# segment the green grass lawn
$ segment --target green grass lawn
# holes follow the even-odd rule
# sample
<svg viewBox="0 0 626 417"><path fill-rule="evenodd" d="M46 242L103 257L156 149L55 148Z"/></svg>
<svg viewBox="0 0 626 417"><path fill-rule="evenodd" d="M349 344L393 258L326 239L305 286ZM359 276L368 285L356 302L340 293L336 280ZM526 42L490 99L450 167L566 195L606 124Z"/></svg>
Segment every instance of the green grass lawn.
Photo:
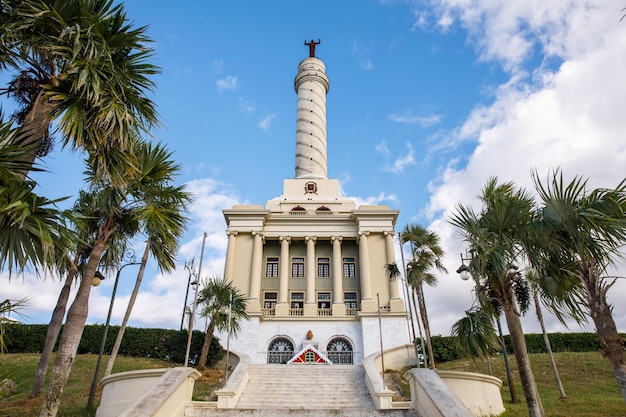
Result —
<svg viewBox="0 0 626 417"><path fill-rule="evenodd" d="M600 353L555 353L555 359L567 399L559 400L559 394L547 354L530 354L531 364L545 411L548 417L626 417L626 406L612 372L609 362L601 357ZM512 355L509 360L513 373L518 400L516 404L511 403L509 387L505 385L500 389L506 410L505 417L517 417L528 416L527 410L515 360ZM479 360L474 364L466 360L461 360L437 364L438 369L474 372L487 374L487 363ZM506 384L506 374L502 357L496 355L492 360L493 375L501 379Z"/></svg>
<svg viewBox="0 0 626 417"><path fill-rule="evenodd" d="M28 398L39 359L40 354L5 354L0 356L0 382L7 378L12 380L17 384L16 391L12 396L0 398L0 417L26 417L39 415L39 411L42 403L42 397L36 398ZM73 365L69 380L62 398L58 417L89 417L95 415L95 410L87 410L86 407L97 360L97 355L77 355ZM171 367L176 365L170 362L148 359L117 356L113 372L120 372L132 370ZM102 377L109 356L104 356L101 368ZM94 403L95 408L100 403L100 389L98 389ZM53 357L49 369L49 373L54 361ZM43 392L45 396L46 385Z"/></svg>
<svg viewBox="0 0 626 417"><path fill-rule="evenodd" d="M561 401L550 367L547 354L530 354L532 366L546 413L548 417L626 417L626 404L623 400L608 361L602 359L599 353L557 353L555 356L566 394L568 398ZM25 417L38 415L42 398L28 398L33 378L39 358L39 354L0 354L0 383L5 377L17 382L17 392L9 397L0 398L0 417ZM96 411L86 411L86 405L98 355L78 355L72 368L72 372L61 402L59 417L92 417ZM513 405L510 401L509 387L505 385L501 390L506 410L504 417L520 417L528 415L514 358L510 358L516 384L518 402ZM150 359L118 357L113 372L176 366L172 363ZM487 373L487 363L478 361L474 364L466 360L437 364L439 369ZM201 391L207 392L219 382L221 371L208 371L194 392L196 399L206 399ZM502 357L492 357L493 375L506 382L506 377ZM99 405L100 394L98 390L94 404ZM104 366L109 357L105 357Z"/></svg>

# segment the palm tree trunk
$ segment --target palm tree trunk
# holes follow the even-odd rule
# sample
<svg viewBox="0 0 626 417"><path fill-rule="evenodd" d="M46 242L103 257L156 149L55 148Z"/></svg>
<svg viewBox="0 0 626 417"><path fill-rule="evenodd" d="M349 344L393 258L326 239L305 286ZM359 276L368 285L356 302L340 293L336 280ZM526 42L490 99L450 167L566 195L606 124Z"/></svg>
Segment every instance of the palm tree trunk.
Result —
<svg viewBox="0 0 626 417"><path fill-rule="evenodd" d="M72 364L77 352L84 328L88 313L88 304L92 281L110 233L99 233L107 238L96 239L93 247L75 298L69 309L59 344L55 362L51 375L47 393L40 412L40 417L55 417L58 411L60 400L70 374Z"/></svg>
<svg viewBox="0 0 626 417"><path fill-rule="evenodd" d="M427 351L426 350L424 338L422 332L422 327L419 320L418 320L417 325L418 323L418 328L420 339L421 347L423 355L427 356L426 355ZM413 291L412 292L413 304L417 315L418 308L418 304L416 301L416 292L415 288L412 287ZM429 364L425 361L424 366L425 368ZM419 357L418 359L418 367L422 367L419 364Z"/></svg>
<svg viewBox="0 0 626 417"><path fill-rule="evenodd" d="M434 353L433 352L428 319L422 287L421 283L417 283L416 288L417 296L420 307L420 316L424 327L424 331L426 339L426 343L428 351L428 355L431 369L435 369Z"/></svg>
<svg viewBox="0 0 626 417"><path fill-rule="evenodd" d="M536 291L534 291L534 301L536 309L536 314L542 330L543 336L550 362L552 371L560 394L560 399L564 399L567 397L564 390L556 364L551 346L548 335L546 331L543 316Z"/></svg>
<svg viewBox="0 0 626 417"><path fill-rule="evenodd" d="M196 366L197 370L202 372L206 367L206 364L214 330L215 326L215 317L212 317L209 325L207 328L199 360Z"/></svg>
<svg viewBox="0 0 626 417"><path fill-rule="evenodd" d="M512 343L526 401L529 413L529 417L545 417L542 404L538 393L536 384L530 363L520 319L512 304L501 302Z"/></svg>
<svg viewBox="0 0 626 417"><path fill-rule="evenodd" d="M72 283L75 278L77 271L76 264L79 260L76 259L67 275L64 285L60 293L48 327L45 341L42 350L31 393L31 397L35 397L40 394L45 380L50 357L61 329L66 310L68 300Z"/></svg>
<svg viewBox="0 0 626 417"><path fill-rule="evenodd" d="M49 116L53 109L53 104L49 101L43 99L43 88L39 94L33 106L26 116L22 125L18 136L18 140L22 140L21 146L32 148L29 153L24 162L32 166L39 152L41 141L48 131L50 120ZM21 179L24 179L29 171L21 171L17 173Z"/></svg>
<svg viewBox="0 0 626 417"><path fill-rule="evenodd" d="M125 330L128 321L138 294L139 288L141 284L145 269L150 250L150 239L147 239L145 248L135 285L126 310L124 318L121 324L105 371L104 376L108 376L111 374L117 354L119 351Z"/></svg>
<svg viewBox="0 0 626 417"><path fill-rule="evenodd" d="M602 346L602 355L608 359L611 364L617 383L619 384L624 401L626 401L626 362L624 356L624 343L619 335L611 310L611 306L607 303L606 294L611 285L601 285L598 278L594 276L590 267L587 271L587 276L583 277L583 281L586 287L587 301L589 306L589 310Z"/></svg>

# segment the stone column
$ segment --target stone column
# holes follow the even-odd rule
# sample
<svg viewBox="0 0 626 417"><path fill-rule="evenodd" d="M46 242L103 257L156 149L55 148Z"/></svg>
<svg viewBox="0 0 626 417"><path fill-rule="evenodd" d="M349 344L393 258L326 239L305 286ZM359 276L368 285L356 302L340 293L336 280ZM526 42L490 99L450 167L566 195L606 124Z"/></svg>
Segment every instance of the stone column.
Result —
<svg viewBox="0 0 626 417"><path fill-rule="evenodd" d="M289 251L290 237L279 237L281 250L280 248L279 280L279 289L278 302L276 306L275 313L276 316L289 316L288 290L289 268Z"/></svg>
<svg viewBox="0 0 626 417"><path fill-rule="evenodd" d="M361 305L361 311L368 312L376 311L375 304L372 298L371 291L371 280L369 264L369 258L368 239L369 231L362 232L359 232L359 267L360 275L361 297L362 298Z"/></svg>
<svg viewBox="0 0 626 417"><path fill-rule="evenodd" d="M342 251L341 247L342 237L336 237L331 237L333 251L332 264L333 290L333 295L332 316L345 316L346 312L345 304L343 298L343 278L342 255Z"/></svg>
<svg viewBox="0 0 626 417"><path fill-rule="evenodd" d="M253 231L252 233L254 241L253 242L253 247L251 260L250 285L248 305L248 309L252 312L260 312L260 293L261 279L262 263L263 241L263 236L261 232Z"/></svg>
<svg viewBox="0 0 626 417"><path fill-rule="evenodd" d="M327 140L326 117L326 97L329 87L329 81L325 71L325 64L313 56L302 61L298 68L298 73L294 81L294 88L298 95L297 108L296 135L296 178L327 178Z"/></svg>
<svg viewBox="0 0 626 417"><path fill-rule="evenodd" d="M389 280L390 311L394 312L397 311L404 311L404 304L403 300L399 297L399 288L398 286L400 277L397 277L393 280ZM385 246L386 250L387 264L396 263L396 259L395 254L393 237L394 235L394 231L388 231L384 232L385 236Z"/></svg>
<svg viewBox="0 0 626 417"><path fill-rule="evenodd" d="M316 292L315 294L316 267L315 248L316 237L305 237L306 245L306 263L305 268L306 286L306 290L304 310L304 316L317 316Z"/></svg>
<svg viewBox="0 0 626 417"><path fill-rule="evenodd" d="M233 281L234 264L236 245L236 238L238 234L238 231L227 231L228 243L225 264L224 277L226 281Z"/></svg>

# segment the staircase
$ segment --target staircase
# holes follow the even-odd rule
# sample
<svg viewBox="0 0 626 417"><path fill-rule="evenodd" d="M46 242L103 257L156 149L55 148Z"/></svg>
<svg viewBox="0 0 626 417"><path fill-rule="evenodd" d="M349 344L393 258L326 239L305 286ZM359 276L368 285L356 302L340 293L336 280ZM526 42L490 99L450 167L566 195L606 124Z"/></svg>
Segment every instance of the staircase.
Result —
<svg viewBox="0 0 626 417"><path fill-rule="evenodd" d="M188 407L185 413L185 417L238 416L263 417L290 417L294 416L307 417L335 416L342 417L366 417L375 416L396 417L415 416L414 412L407 410L376 410L365 384L365 372L361 365L251 365L248 370L249 380L237 404L235 409L201 409Z"/></svg>

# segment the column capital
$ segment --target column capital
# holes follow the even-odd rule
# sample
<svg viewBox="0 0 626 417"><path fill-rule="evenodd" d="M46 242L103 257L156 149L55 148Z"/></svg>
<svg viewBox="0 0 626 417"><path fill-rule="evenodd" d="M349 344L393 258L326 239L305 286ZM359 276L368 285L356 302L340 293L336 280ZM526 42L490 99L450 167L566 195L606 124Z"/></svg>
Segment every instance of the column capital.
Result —
<svg viewBox="0 0 626 417"><path fill-rule="evenodd" d="M392 231L384 231L384 235L387 236L391 236L392 238L395 234L395 231L391 230Z"/></svg>
<svg viewBox="0 0 626 417"><path fill-rule="evenodd" d="M313 236L305 236L305 238L304 238L306 242L313 241L315 243L317 239L317 237Z"/></svg>
<svg viewBox="0 0 626 417"><path fill-rule="evenodd" d="M343 236L331 236L330 239L332 241L337 241L341 242L343 240Z"/></svg>
<svg viewBox="0 0 626 417"><path fill-rule="evenodd" d="M240 231L232 230L227 230L226 232L227 236L238 236L239 232Z"/></svg>
<svg viewBox="0 0 626 417"><path fill-rule="evenodd" d="M289 236L279 236L279 241L281 242L286 241L288 244L291 240L291 237Z"/></svg>
<svg viewBox="0 0 626 417"><path fill-rule="evenodd" d="M255 237L259 236L262 240L264 243L265 241L265 236L262 231L252 231L251 233L253 237Z"/></svg>

